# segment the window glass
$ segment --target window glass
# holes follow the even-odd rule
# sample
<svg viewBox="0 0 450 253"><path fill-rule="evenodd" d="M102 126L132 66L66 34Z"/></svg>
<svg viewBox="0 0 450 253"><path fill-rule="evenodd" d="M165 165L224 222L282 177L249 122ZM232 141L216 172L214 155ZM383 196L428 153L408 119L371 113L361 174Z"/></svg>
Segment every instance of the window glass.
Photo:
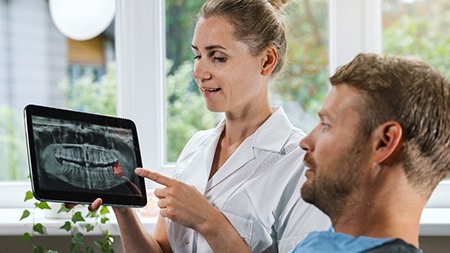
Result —
<svg viewBox="0 0 450 253"><path fill-rule="evenodd" d="M328 90L328 0L293 0L285 9L289 28L287 61L283 77L271 84L271 100L273 105L282 105L294 125L305 131L310 131L317 121L316 113ZM166 153L165 160L170 163L175 162L184 146L191 136L199 130L215 127L223 115L210 112L205 108L203 100L192 77L193 61L193 56L190 46L197 13L204 1L200 0L184 1L166 0L166 73L165 98Z"/></svg>
<svg viewBox="0 0 450 253"><path fill-rule="evenodd" d="M0 166L0 181L25 180L29 174L28 169L23 118L22 113L24 107L31 103L114 115L116 111L114 28L114 22L100 35L92 39L81 41L71 40L59 32L51 18L48 1L21 0L0 1Z"/></svg>
<svg viewBox="0 0 450 253"><path fill-rule="evenodd" d="M383 25L382 44L384 53L390 54L413 55L417 56L442 72L448 77L450 77L450 63L448 58L450 45L450 35L449 31L450 21L450 2L446 0L383 0L382 5Z"/></svg>
<svg viewBox="0 0 450 253"><path fill-rule="evenodd" d="M450 78L450 63L449 59L450 39L449 26L450 28L450 2L446 0L382 0L383 25L382 44L384 53L389 54L412 55L417 56L443 73L448 78Z"/></svg>

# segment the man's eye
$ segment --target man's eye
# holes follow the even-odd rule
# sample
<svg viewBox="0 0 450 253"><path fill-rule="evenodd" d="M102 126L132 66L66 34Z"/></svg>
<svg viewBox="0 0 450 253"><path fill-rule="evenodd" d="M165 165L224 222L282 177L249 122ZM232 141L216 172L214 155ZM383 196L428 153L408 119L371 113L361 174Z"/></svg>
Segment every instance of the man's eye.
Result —
<svg viewBox="0 0 450 253"><path fill-rule="evenodd" d="M194 55L194 60L198 60L202 57L198 55L197 55L195 57Z"/></svg>
<svg viewBox="0 0 450 253"><path fill-rule="evenodd" d="M326 123L323 123L322 121L321 125L322 127L322 131L327 131L330 125Z"/></svg>

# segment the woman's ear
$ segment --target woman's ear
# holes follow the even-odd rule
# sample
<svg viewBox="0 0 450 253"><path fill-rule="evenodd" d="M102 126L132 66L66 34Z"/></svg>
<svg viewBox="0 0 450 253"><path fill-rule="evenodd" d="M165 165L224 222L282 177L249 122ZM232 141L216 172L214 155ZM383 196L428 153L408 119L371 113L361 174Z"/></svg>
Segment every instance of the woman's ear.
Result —
<svg viewBox="0 0 450 253"><path fill-rule="evenodd" d="M278 60L278 53L275 47L271 46L269 46L263 51L262 56L262 60L261 64L262 68L261 73L262 75L267 76L271 74L275 68L277 64Z"/></svg>
<svg viewBox="0 0 450 253"><path fill-rule="evenodd" d="M374 138L374 161L380 164L393 162L398 159L398 156L400 152L403 141L403 133L401 125L395 121L388 121L377 127L375 131Z"/></svg>

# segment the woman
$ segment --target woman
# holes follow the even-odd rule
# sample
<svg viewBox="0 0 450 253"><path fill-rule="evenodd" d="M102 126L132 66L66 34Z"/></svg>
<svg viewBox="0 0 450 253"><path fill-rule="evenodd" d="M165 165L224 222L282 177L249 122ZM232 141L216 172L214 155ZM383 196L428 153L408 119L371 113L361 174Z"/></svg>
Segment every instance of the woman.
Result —
<svg viewBox="0 0 450 253"><path fill-rule="evenodd" d="M286 37L284 24L281 20L281 10L286 1L246 0L209 0L201 7L192 42L195 62L193 75L210 111L225 113L225 118L216 128L196 133L185 147L176 164L175 180L140 168L135 173L167 186L154 192L159 199L160 215L153 236L148 235L133 210L121 207L113 208L119 224L123 246L127 252L146 251L165 252L288 252L310 231L324 229L329 226L329 219L314 207L305 203L300 197L299 186L304 179L302 162L303 154L298 145L304 134L292 126L282 108L270 107L268 87L269 83L283 67L286 49ZM102 202L99 198L92 205L92 209L98 209Z"/></svg>

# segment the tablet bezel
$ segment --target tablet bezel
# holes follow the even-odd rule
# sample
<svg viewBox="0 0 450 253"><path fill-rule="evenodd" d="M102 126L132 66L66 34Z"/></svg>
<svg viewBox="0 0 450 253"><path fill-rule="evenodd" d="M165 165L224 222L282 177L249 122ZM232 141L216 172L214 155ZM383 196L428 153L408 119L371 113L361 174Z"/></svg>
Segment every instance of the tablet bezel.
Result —
<svg viewBox="0 0 450 253"><path fill-rule="evenodd" d="M138 140L137 129L133 121L129 119L90 113L51 107L31 104L24 107L24 116L30 176L33 194L36 199L43 201L82 204L91 204L97 198L102 198L103 205L135 207L142 207L146 205L147 201L145 182L144 178L136 175L138 179L138 187L140 191L140 195L126 195L108 194L106 190L101 193L95 193L72 191L65 191L49 189L42 189L38 179L38 168L35 145L35 138L33 130L33 125L32 116L48 118L52 120L62 120L99 126L104 126L116 128L121 128L131 130L133 140L135 159L137 167L142 167L142 162Z"/></svg>

